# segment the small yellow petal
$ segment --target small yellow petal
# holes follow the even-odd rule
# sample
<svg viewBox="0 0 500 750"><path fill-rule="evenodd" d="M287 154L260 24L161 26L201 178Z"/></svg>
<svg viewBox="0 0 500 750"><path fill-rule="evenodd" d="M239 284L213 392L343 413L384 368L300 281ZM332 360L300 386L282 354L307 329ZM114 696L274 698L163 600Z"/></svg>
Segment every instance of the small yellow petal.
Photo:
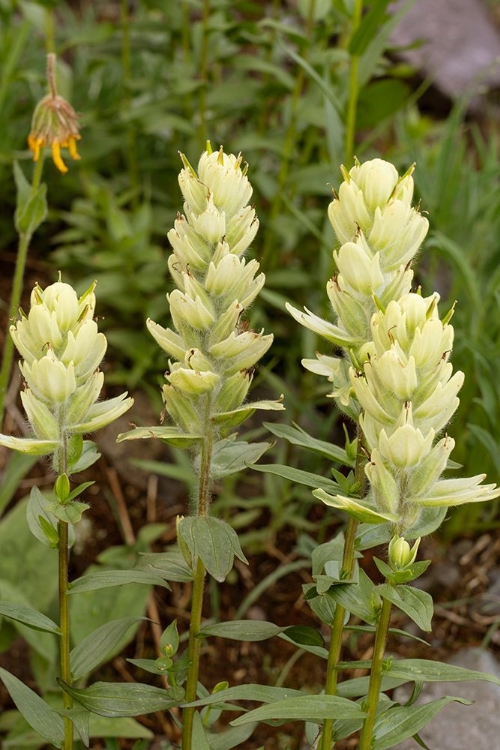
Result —
<svg viewBox="0 0 500 750"><path fill-rule="evenodd" d="M36 161L39 159L40 153L41 139L37 139L31 132L28 137L28 144L29 148L33 153L33 160Z"/></svg>
<svg viewBox="0 0 500 750"><path fill-rule="evenodd" d="M71 156L74 160L78 160L81 158L77 151L76 141L76 137L74 136L69 136L68 141L68 149Z"/></svg>
<svg viewBox="0 0 500 750"><path fill-rule="evenodd" d="M55 165L64 175L68 170L61 157L60 149L60 145L58 141L54 140L52 144L52 157Z"/></svg>

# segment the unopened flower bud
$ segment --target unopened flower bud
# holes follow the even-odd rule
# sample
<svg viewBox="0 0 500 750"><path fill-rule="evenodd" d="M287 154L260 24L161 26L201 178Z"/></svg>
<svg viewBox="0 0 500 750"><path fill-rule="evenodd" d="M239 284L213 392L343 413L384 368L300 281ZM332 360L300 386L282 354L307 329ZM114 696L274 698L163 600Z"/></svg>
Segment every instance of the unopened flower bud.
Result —
<svg viewBox="0 0 500 750"><path fill-rule="evenodd" d="M397 571L405 569L415 562L420 542L420 538L415 541L413 547L402 537L394 536L391 540L388 547L389 562L392 568Z"/></svg>

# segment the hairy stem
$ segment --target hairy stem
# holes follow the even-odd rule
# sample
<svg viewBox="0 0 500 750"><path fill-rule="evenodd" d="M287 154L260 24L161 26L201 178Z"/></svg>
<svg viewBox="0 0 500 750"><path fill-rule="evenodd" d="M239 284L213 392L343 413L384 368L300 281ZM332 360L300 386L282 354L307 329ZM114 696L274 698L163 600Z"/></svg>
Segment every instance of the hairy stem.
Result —
<svg viewBox="0 0 500 750"><path fill-rule="evenodd" d="M21 298L26 261L32 233L21 233L19 237L18 250L14 275L12 286L12 291L9 309L7 329L5 340L2 364L0 370L0 429L3 421L5 406L5 398L12 366L14 347L13 341L8 330L12 321L17 314ZM31 192L33 196L40 184L43 167L43 151L39 159L35 164L32 181Z"/></svg>
<svg viewBox="0 0 500 750"><path fill-rule="evenodd" d="M369 689L366 704L366 709L367 717L364 723L360 739L359 750L369 750L372 746L373 732L379 700L382 677L383 663L390 621L391 611L391 601L384 599L377 625L376 636L370 676Z"/></svg>

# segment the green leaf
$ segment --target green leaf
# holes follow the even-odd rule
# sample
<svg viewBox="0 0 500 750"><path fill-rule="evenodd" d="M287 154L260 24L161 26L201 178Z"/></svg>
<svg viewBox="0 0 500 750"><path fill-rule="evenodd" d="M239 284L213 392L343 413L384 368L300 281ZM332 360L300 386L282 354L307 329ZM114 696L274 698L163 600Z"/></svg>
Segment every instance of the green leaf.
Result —
<svg viewBox="0 0 500 750"><path fill-rule="evenodd" d="M71 465L71 473L74 474L85 470L91 466L100 458L101 454L98 449L96 444L90 440L83 440L82 451L78 460Z"/></svg>
<svg viewBox="0 0 500 750"><path fill-rule="evenodd" d="M287 688L275 687L256 684L249 684L234 686L229 688L206 696L201 699L184 705L196 707L224 703L231 701L249 700L255 702L270 703L278 701L284 701L294 697L300 697L304 695L301 691Z"/></svg>
<svg viewBox="0 0 500 750"><path fill-rule="evenodd" d="M240 641L254 642L264 640L279 634L287 629L286 627L280 627L272 623L255 620L234 620L203 627L199 632L199 637L217 636Z"/></svg>
<svg viewBox="0 0 500 750"><path fill-rule="evenodd" d="M24 601L19 601L17 597L3 591L1 597L10 601L28 605L40 611L47 611L52 602L57 591L57 553L48 553L46 547L33 542L33 536L26 522L27 499L16 502L15 507L3 518L0 524L0 548L3 552L0 556L0 580L10 583L14 590L23 594Z"/></svg>
<svg viewBox="0 0 500 750"><path fill-rule="evenodd" d="M117 642L125 635L130 628L146 618L134 616L116 619L109 622L93 631L71 651L70 661L73 680L76 681L92 672L97 666L106 660L109 654L113 652Z"/></svg>
<svg viewBox="0 0 500 750"><path fill-rule="evenodd" d="M233 727L225 728L223 733L209 735L209 743L211 750L232 750L232 748L244 747L244 743L248 740L256 727L256 723L250 723L241 727Z"/></svg>
<svg viewBox="0 0 500 750"><path fill-rule="evenodd" d="M432 597L426 592L419 589L404 585L393 586L389 584L382 584L376 588L380 595L399 608L413 620L421 630L428 632L432 631L433 602Z"/></svg>
<svg viewBox="0 0 500 750"><path fill-rule="evenodd" d="M153 427L139 427L125 433L119 434L116 439L118 443L125 440L130 440L156 438L164 441L180 448L189 448L198 444L202 439L203 435L192 435L181 432L177 428L169 426L155 426Z"/></svg>
<svg viewBox="0 0 500 750"><path fill-rule="evenodd" d="M8 690L13 701L30 726L45 740L58 748L62 748L64 740L64 724L62 718L46 704L44 700L13 675L0 667L0 676Z"/></svg>
<svg viewBox="0 0 500 750"><path fill-rule="evenodd" d="M47 499L35 485L31 490L26 511L26 517L29 528L32 534L43 544L48 547L53 549L57 546L59 538L57 528L57 523L51 511L52 502Z"/></svg>
<svg viewBox="0 0 500 750"><path fill-rule="evenodd" d="M314 438L297 426L280 425L271 423L265 423L264 425L270 432L278 437L282 437L291 443L311 450L329 458L333 461L349 467L354 467L354 461L350 459L345 450L333 444Z"/></svg>
<svg viewBox="0 0 500 750"><path fill-rule="evenodd" d="M230 725L237 726L252 721L262 721L284 719L311 721L320 723L327 719L358 719L366 716L359 705L347 699L328 695L304 695L300 697L277 701L257 708L232 721Z"/></svg>
<svg viewBox="0 0 500 750"><path fill-rule="evenodd" d="M170 581L179 582L186 582L192 580L193 576L192 571L188 567L177 546L163 553L149 553L141 555L137 564L136 569L144 570L148 572L165 578Z"/></svg>
<svg viewBox="0 0 500 750"><path fill-rule="evenodd" d="M60 630L57 624L41 613L29 607L11 602L0 601L0 614L8 618L24 624L36 630L59 634Z"/></svg>
<svg viewBox="0 0 500 750"><path fill-rule="evenodd" d="M178 533L186 544L193 559L201 559L208 573L218 581L223 581L231 570L235 556L243 562L248 563L242 551L238 537L234 529L225 522L214 517L190 516L182 519L178 525Z"/></svg>
<svg viewBox="0 0 500 750"><path fill-rule="evenodd" d="M476 680L485 681L500 685L500 679L494 675L480 671L472 670L441 662L422 659L406 659L404 660L393 660L391 665L386 674L392 677L405 679L407 681L442 682Z"/></svg>
<svg viewBox="0 0 500 750"><path fill-rule="evenodd" d="M376 0L372 4L369 11L364 16L352 37L349 44L349 51L352 56L360 56L367 48L370 42L380 31L380 27L387 18L386 8L391 0Z"/></svg>
<svg viewBox="0 0 500 750"><path fill-rule="evenodd" d="M328 592L328 596L347 610L364 621L372 624L377 618L376 588L363 570L359 570L359 583L343 584L338 584L331 587Z"/></svg>
<svg viewBox="0 0 500 750"><path fill-rule="evenodd" d="M158 576L153 575L147 572L139 570L106 570L82 576L71 583L68 593L73 594L111 587L118 586L129 583L139 583L160 586L170 589L168 583Z"/></svg>
<svg viewBox="0 0 500 750"><path fill-rule="evenodd" d="M88 504L76 501L73 501L67 504L51 503L50 508L52 512L57 519L65 522L71 525L78 523L81 519L84 512L91 507Z"/></svg>
<svg viewBox="0 0 500 750"><path fill-rule="evenodd" d="M68 709L58 709L57 712L61 717L67 717L71 719L85 747L89 747L89 742L90 732L89 728L90 712L82 706L77 704Z"/></svg>
<svg viewBox="0 0 500 750"><path fill-rule="evenodd" d="M324 647L324 640L320 633L314 628L307 626L300 626L290 626L284 630L284 634L297 645L304 646Z"/></svg>
<svg viewBox="0 0 500 750"><path fill-rule="evenodd" d="M389 521L395 522L398 518L393 514L385 513L381 513L372 508L361 501L339 495L333 496L321 489L313 490L313 495L329 506L343 511L356 520L364 523L379 524Z"/></svg>
<svg viewBox="0 0 500 750"><path fill-rule="evenodd" d="M138 683L112 683L98 682L85 689L78 689L68 685L61 680L58 681L63 690L88 710L101 716L113 718L138 716L157 711L164 711L174 706L178 703L172 699L164 689Z"/></svg>
<svg viewBox="0 0 500 750"><path fill-rule="evenodd" d="M201 719L200 714L196 712L193 717L192 742L192 747L198 750L211 750Z"/></svg>
<svg viewBox="0 0 500 750"><path fill-rule="evenodd" d="M253 464L271 447L271 443L250 443L243 441L235 441L234 436L217 442L214 447L211 466L211 473L213 478L221 478L240 471L246 469L248 465Z"/></svg>
<svg viewBox="0 0 500 750"><path fill-rule="evenodd" d="M38 460L35 456L31 456L23 453L13 452L9 454L8 461L3 469L2 480L0 487L0 514L11 500L18 488L22 479L23 479Z"/></svg>
<svg viewBox="0 0 500 750"><path fill-rule="evenodd" d="M17 190L17 202L14 220L16 228L19 234L23 234L32 235L44 220L47 214L46 185L42 183L34 192L31 185L27 180L18 163L14 161L14 174Z"/></svg>
<svg viewBox="0 0 500 750"><path fill-rule="evenodd" d="M472 701L450 696L446 696L440 699L420 705L404 706L393 706L377 718L374 729L373 750L387 750L398 745L406 739L416 734L431 721L434 716L444 707L452 702L458 702L468 706Z"/></svg>
<svg viewBox="0 0 500 750"><path fill-rule="evenodd" d="M119 718L110 718L90 714L89 733L91 737L97 737L102 738L110 737L140 739L148 739L153 740L154 736L152 732L132 718L125 717Z"/></svg>
<svg viewBox="0 0 500 750"><path fill-rule="evenodd" d="M279 464L257 464L252 466L252 469L262 472L274 474L281 477L289 480L295 483L301 484L315 489L320 488L330 492L339 492L341 489L337 483L327 478L312 473Z"/></svg>

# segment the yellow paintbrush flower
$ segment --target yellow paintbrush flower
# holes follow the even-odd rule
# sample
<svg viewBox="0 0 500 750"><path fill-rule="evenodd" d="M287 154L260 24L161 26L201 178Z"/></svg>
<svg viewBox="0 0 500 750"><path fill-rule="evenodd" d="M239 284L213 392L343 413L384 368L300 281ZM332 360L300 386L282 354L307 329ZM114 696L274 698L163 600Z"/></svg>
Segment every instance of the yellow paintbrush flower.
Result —
<svg viewBox="0 0 500 750"><path fill-rule="evenodd" d="M52 157L55 165L62 173L66 173L68 170L61 156L61 149L66 148L72 158L76 160L80 159L76 143L81 137L79 133L78 117L75 111L68 101L58 94L55 79L55 54L48 54L47 73L50 93L41 100L36 107L33 115L31 131L28 137L28 145L33 154L34 161L38 161L42 148L51 147Z"/></svg>

